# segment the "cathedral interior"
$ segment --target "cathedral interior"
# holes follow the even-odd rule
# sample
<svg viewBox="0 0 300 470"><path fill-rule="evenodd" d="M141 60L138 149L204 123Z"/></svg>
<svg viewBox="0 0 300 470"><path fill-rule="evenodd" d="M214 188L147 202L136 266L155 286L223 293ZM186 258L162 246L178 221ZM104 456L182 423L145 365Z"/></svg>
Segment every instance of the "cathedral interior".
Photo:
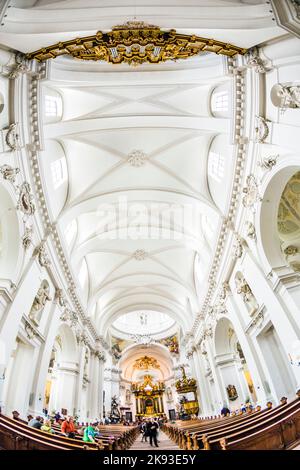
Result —
<svg viewBox="0 0 300 470"><path fill-rule="evenodd" d="M160 423L161 447L191 450L215 450L300 449L300 156L299 152L300 110L300 2L296 0L153 0L1 0L0 11L0 449L83 449L80 431L97 425L98 438L84 442L96 449L148 449L147 443L139 443L142 423ZM75 432L61 433L66 415L76 422ZM45 430L27 423L41 416Z"/></svg>

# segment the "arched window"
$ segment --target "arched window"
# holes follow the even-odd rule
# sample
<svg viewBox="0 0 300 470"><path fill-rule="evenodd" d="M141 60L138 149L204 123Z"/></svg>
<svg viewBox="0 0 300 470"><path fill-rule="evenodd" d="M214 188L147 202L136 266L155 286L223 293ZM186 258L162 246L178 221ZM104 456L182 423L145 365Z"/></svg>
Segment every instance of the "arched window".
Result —
<svg viewBox="0 0 300 470"><path fill-rule="evenodd" d="M59 92L46 86L43 90L43 98L44 104L43 109L44 121L48 123L53 122L59 121L61 119L63 111L62 102L62 98Z"/></svg>
<svg viewBox="0 0 300 470"><path fill-rule="evenodd" d="M67 168L66 161L65 157L63 157L53 161L51 164L51 168L53 184L54 189L57 189L66 181L67 177Z"/></svg>
<svg viewBox="0 0 300 470"><path fill-rule="evenodd" d="M211 113L216 117L230 117L230 92L228 82L218 86L212 91L211 96Z"/></svg>
<svg viewBox="0 0 300 470"><path fill-rule="evenodd" d="M228 199L232 182L233 166L233 152L232 147L230 144L228 135L220 134L213 139L209 149L207 160L207 178L209 190L212 198L221 211L225 210L228 203Z"/></svg>
<svg viewBox="0 0 300 470"><path fill-rule="evenodd" d="M76 235L77 229L77 223L76 219L73 219L67 226L64 232L66 241L68 245L71 245Z"/></svg>
<svg viewBox="0 0 300 470"><path fill-rule="evenodd" d="M220 182L221 182L224 176L224 172L225 162L224 155L218 152L215 152L211 151L209 155L208 164L208 175L212 177L215 181Z"/></svg>

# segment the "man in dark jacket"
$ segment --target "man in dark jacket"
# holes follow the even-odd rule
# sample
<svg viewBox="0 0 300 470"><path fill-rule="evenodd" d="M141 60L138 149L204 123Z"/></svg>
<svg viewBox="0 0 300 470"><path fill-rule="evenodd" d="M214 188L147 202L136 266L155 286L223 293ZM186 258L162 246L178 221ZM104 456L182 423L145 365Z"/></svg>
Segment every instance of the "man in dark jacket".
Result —
<svg viewBox="0 0 300 470"><path fill-rule="evenodd" d="M150 434L149 432L150 440L150 445L153 446L153 442L156 447L160 447L158 445L157 438L158 428L159 426L157 422L153 419L151 419L150 424Z"/></svg>

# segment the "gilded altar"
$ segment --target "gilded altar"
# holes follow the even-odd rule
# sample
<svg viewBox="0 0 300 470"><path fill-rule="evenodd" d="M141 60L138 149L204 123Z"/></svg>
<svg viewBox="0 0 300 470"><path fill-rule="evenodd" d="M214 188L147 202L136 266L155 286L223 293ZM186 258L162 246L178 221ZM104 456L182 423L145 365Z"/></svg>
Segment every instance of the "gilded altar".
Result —
<svg viewBox="0 0 300 470"><path fill-rule="evenodd" d="M139 383L136 382L132 383L131 389L133 394L135 395L136 405L136 416L159 416L164 414L163 395L165 390L165 386L163 382L159 381L157 382L153 382L151 375L144 375L144 381Z"/></svg>

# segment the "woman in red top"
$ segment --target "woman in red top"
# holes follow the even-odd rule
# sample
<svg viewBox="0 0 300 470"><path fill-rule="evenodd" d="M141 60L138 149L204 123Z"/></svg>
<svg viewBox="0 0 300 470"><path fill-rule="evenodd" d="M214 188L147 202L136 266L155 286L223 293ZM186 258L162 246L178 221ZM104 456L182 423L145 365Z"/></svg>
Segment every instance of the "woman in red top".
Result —
<svg viewBox="0 0 300 470"><path fill-rule="evenodd" d="M61 432L66 436L70 438L74 438L76 432L73 419L71 416L68 416L63 422L61 426Z"/></svg>

